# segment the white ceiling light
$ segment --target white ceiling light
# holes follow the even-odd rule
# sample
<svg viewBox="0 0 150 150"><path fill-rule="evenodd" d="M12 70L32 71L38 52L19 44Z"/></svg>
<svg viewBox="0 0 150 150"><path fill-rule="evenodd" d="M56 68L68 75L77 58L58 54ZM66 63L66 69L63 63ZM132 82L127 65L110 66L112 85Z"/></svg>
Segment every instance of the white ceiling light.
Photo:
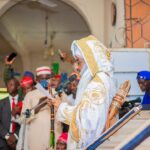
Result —
<svg viewBox="0 0 150 150"><path fill-rule="evenodd" d="M50 44L48 44L48 31L49 33L48 26L48 13L46 13L45 20L45 33L44 48L44 59L48 59L50 56L54 56L55 52L54 51L54 45L53 41L55 37L56 33L55 31L51 32L50 37Z"/></svg>
<svg viewBox="0 0 150 150"><path fill-rule="evenodd" d="M41 4L47 7L56 7L57 5L57 4L49 0L31 0L31 1L40 3Z"/></svg>

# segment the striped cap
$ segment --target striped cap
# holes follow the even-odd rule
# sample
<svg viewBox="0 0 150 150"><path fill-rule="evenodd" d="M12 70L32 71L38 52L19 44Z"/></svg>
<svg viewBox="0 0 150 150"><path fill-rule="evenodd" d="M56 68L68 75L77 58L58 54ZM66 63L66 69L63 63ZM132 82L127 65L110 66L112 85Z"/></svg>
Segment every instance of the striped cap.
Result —
<svg viewBox="0 0 150 150"><path fill-rule="evenodd" d="M50 75L51 74L51 70L50 67L46 66L42 66L44 67L38 67L36 70L36 74L37 76L42 75L46 75L44 74Z"/></svg>

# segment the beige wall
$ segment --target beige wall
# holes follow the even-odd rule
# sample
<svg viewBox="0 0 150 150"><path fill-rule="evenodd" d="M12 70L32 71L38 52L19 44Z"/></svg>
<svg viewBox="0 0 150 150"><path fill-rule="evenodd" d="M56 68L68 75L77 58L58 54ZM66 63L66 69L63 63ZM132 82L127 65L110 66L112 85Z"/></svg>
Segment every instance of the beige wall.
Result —
<svg viewBox="0 0 150 150"><path fill-rule="evenodd" d="M74 9L83 17L87 24L89 28L91 33L94 35L102 42L108 47L109 47L111 42L112 47L123 47L123 45L118 44L115 40L115 33L117 32L118 28L124 26L124 10L124 6L123 1L125 0L61 0L64 2L69 5ZM30 52L28 53L20 44L16 49L16 51L20 54L23 64L22 68L24 69L22 70L34 70L36 66L47 64L48 66L49 62L47 60L43 60L41 56L42 54ZM11 7L18 1L14 0L8 0L2 1L0 0L0 15L2 15ZM116 3L117 7L117 15L117 19L116 26L112 27L111 22L111 2L113 1ZM62 64L62 71L66 68L66 64ZM55 56L57 62L58 59L56 55L56 57ZM40 61L36 61L38 57ZM21 43L20 41L17 42ZM35 63L38 62L37 64Z"/></svg>
<svg viewBox="0 0 150 150"><path fill-rule="evenodd" d="M120 48L124 47L125 45L125 39L124 34L125 36L124 31L125 31L124 26L125 28L125 23L124 16L125 18L124 9L124 0L106 0L105 3L105 23L104 21L105 25L105 32L104 30L105 38L105 43L107 47ZM111 23L111 4L113 1L116 5L116 22L115 26L112 26ZM117 41L115 37L116 35L118 40L119 38L119 41Z"/></svg>
<svg viewBox="0 0 150 150"><path fill-rule="evenodd" d="M105 0L62 0L65 2L69 4L77 10L83 17L87 22L88 25L90 29L92 34L96 36L97 38L103 42L105 42L105 36L104 32L105 28L104 19L105 19L104 15L105 16L104 12L105 8L104 6Z"/></svg>
<svg viewBox="0 0 150 150"><path fill-rule="evenodd" d="M92 34L94 35L105 44L108 46L111 41L113 41L113 34L115 31L116 30L121 27L124 27L124 0L62 0L64 2L74 8L85 20L90 29ZM14 5L17 1L13 0L7 0L3 1L4 0L0 1L0 15L1 15L10 7ZM117 19L116 26L112 27L111 22L111 2L113 1L116 3L117 11ZM113 47L118 47L116 43L115 42Z"/></svg>
<svg viewBox="0 0 150 150"><path fill-rule="evenodd" d="M73 70L72 65L69 63L60 61L59 55L54 55L56 56L49 58L51 59L43 59L43 52L41 51L42 52L35 53L31 53L30 56L32 58L37 58L35 59L30 59L31 61L31 69L32 67L31 72L32 70L35 74L35 68L42 66L40 65L52 66L52 63L57 62L59 62L59 67L60 67L59 69L60 73L65 72L69 73L68 74L72 72Z"/></svg>
<svg viewBox="0 0 150 150"><path fill-rule="evenodd" d="M117 48L124 47L125 43L124 37L121 35L124 35L124 30L120 29L125 27L124 14L124 0L62 0L65 2L69 4L75 8L83 17L87 22L88 25L91 30L91 33L94 35L102 42L108 47L115 47ZM116 21L116 25L114 26L111 25L111 4L113 1L116 5L117 12ZM119 36L119 44L115 39L115 35Z"/></svg>

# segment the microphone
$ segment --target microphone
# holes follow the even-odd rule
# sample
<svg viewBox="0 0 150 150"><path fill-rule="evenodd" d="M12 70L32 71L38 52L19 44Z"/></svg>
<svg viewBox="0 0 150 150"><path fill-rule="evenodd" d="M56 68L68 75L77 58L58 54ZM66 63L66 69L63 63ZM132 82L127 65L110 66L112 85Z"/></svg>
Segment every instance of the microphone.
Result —
<svg viewBox="0 0 150 150"><path fill-rule="evenodd" d="M22 113L27 117L25 118L29 118L31 114L31 110L30 109L26 109L25 112Z"/></svg>
<svg viewBox="0 0 150 150"><path fill-rule="evenodd" d="M60 84L55 90L56 92L60 93L64 91L67 87L68 84L76 80L77 79L77 75L76 74L72 74L74 75L70 76L66 82Z"/></svg>
<svg viewBox="0 0 150 150"><path fill-rule="evenodd" d="M77 75L75 73L74 75L70 76L68 80L64 83L62 83L54 90L58 93L54 94L57 95L61 93L67 89L67 85L72 82L76 80L77 79ZM22 113L27 117L25 118L29 118L31 114L31 111L36 109L37 108L41 105L47 102L45 101L44 101L41 103L36 105L30 109L26 109L25 112ZM35 87L41 91L44 95L51 99L53 99L53 98L49 93L48 91L44 89L40 83L37 83Z"/></svg>

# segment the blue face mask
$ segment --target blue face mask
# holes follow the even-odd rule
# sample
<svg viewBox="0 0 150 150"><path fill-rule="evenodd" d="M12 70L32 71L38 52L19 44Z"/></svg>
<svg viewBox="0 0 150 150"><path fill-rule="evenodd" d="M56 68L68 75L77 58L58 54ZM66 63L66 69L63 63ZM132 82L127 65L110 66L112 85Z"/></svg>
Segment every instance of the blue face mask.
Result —
<svg viewBox="0 0 150 150"><path fill-rule="evenodd" d="M41 84L43 88L47 89L48 87L48 81L45 79L44 79L40 81L40 85Z"/></svg>

